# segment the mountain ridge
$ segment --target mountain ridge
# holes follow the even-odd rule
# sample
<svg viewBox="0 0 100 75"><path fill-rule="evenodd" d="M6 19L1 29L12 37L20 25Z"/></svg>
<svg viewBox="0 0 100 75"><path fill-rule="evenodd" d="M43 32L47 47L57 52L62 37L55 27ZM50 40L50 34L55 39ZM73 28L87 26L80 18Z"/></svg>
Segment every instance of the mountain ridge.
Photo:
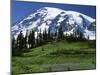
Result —
<svg viewBox="0 0 100 75"><path fill-rule="evenodd" d="M95 29L91 31L91 29L92 29L97 25L93 25L91 24L96 22L95 19L92 18L88 16L78 12L74 11L66 11L58 8L48 7L45 7L41 8L35 12L31 14L27 17L25 18L21 21L12 26L12 36L17 36L20 32L21 30L25 36L27 30L31 30L32 29L36 32L38 32L41 28L42 34L45 29L48 31L49 28L51 32L55 32L57 29L57 27L61 26L63 27L63 31L65 35L66 33L70 35L71 34L73 34L78 25L79 27L81 32L84 34L84 35L86 39L89 35L90 39L95 39L96 31ZM90 27L90 31L89 29Z"/></svg>

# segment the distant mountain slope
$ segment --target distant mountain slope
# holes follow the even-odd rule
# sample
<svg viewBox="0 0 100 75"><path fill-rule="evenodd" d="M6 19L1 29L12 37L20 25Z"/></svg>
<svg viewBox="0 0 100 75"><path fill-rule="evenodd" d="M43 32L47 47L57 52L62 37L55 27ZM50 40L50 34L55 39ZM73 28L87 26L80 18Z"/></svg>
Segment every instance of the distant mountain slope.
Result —
<svg viewBox="0 0 100 75"><path fill-rule="evenodd" d="M15 37L20 33L21 30L25 36L27 30L34 30L36 32L40 31L41 28L41 32L42 34L44 30L48 31L50 28L50 32L54 33L60 25L62 28L62 32L63 30L64 34L70 34L68 35L75 33L77 29L81 30L79 31L83 33L85 38L87 38L92 39L90 40L95 39L96 31L96 20L88 16L78 12L74 11L67 11L57 8L48 7L44 7L38 10L34 13L31 14L27 17L18 23L17 23L12 26L12 36L16 36Z"/></svg>

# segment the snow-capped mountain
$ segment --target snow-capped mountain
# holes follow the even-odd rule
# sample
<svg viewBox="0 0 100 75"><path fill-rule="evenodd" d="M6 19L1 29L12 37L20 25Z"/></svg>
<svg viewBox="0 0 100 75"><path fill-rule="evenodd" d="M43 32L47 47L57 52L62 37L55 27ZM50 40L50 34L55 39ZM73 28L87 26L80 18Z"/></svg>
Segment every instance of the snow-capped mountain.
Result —
<svg viewBox="0 0 100 75"><path fill-rule="evenodd" d="M44 30L48 31L50 28L50 32L55 32L58 27L61 26L62 26L62 30L64 34L70 34L68 35L72 34L78 29L83 33L85 38L87 38L92 39L90 40L95 39L96 31L96 26L95 21L96 23L95 19L92 18L88 16L78 12L74 11L67 11L57 8L48 7L44 7L31 14L21 21L13 25L12 26L12 36L16 36L15 37L20 33L21 30L25 36L27 30L34 30L36 32L40 31L40 29L42 34Z"/></svg>

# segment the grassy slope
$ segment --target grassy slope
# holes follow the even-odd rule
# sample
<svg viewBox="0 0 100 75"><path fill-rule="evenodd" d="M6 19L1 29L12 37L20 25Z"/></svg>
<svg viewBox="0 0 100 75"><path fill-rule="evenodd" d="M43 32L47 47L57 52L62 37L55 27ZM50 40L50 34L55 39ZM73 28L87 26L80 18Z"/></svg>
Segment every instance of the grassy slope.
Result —
<svg viewBox="0 0 100 75"><path fill-rule="evenodd" d="M91 48L89 47L87 42L78 42L70 43L63 41L61 41L59 42L48 43L47 45L45 45L35 48L33 48L31 52L25 53L24 52L22 57L13 57L12 60L12 71L14 74L21 73L27 73L42 72L59 71L65 71L76 70L91 69L95 69L95 48ZM76 54L74 53L77 52Z"/></svg>

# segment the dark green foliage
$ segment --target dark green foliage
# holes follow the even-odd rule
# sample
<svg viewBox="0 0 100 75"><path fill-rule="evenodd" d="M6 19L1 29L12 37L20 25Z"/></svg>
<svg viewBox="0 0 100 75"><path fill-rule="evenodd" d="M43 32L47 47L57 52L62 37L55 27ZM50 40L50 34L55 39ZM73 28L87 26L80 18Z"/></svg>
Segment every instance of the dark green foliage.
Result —
<svg viewBox="0 0 100 75"><path fill-rule="evenodd" d="M39 36L37 31L37 36L35 46L37 47L39 44Z"/></svg>
<svg viewBox="0 0 100 75"><path fill-rule="evenodd" d="M32 73L32 68L29 66L26 65L23 67L25 71L25 73Z"/></svg>
<svg viewBox="0 0 100 75"><path fill-rule="evenodd" d="M58 39L63 39L63 34L62 27L61 25L58 29Z"/></svg>
<svg viewBox="0 0 100 75"><path fill-rule="evenodd" d="M57 29L55 33L51 33L49 28L48 33L46 29L45 29L42 34L41 29L40 29L39 33L37 30L37 38L35 38L35 32L32 30L28 31L27 29L26 36L23 36L22 30L20 33L17 38L18 39L12 38L12 50L14 51L12 51L14 55L19 54L19 55L24 52L28 52L26 51L25 50L36 47L44 45L50 43L56 42L62 40L63 40L70 43L73 42L82 42L87 41L87 39L85 39L83 33L80 32L79 28L75 31L76 32L70 35L66 35L68 34L64 35L63 33L62 26L61 24ZM93 46L90 42L89 45L89 46L94 47L95 47L94 43ZM88 41L89 41L89 37L88 37Z"/></svg>
<svg viewBox="0 0 100 75"><path fill-rule="evenodd" d="M24 38L22 32L22 30L15 41L15 38L13 36L12 43L12 54L13 56L17 55L21 55L23 51L24 45Z"/></svg>
<svg viewBox="0 0 100 75"><path fill-rule="evenodd" d="M70 67L67 67L67 71L71 71Z"/></svg>
<svg viewBox="0 0 100 75"><path fill-rule="evenodd" d="M52 52L49 54L47 55L52 56L62 56L75 55L80 55L78 56L84 55L82 56L87 55L91 55L91 54L95 55L96 52L94 51L87 51L87 47L86 49L80 49L82 48L78 49L60 49L56 51Z"/></svg>
<svg viewBox="0 0 100 75"><path fill-rule="evenodd" d="M31 43L32 49L34 47L35 41L35 33L36 32L32 31L31 36Z"/></svg>
<svg viewBox="0 0 100 75"><path fill-rule="evenodd" d="M48 41L50 41L50 28L48 31L47 37L48 35Z"/></svg>
<svg viewBox="0 0 100 75"><path fill-rule="evenodd" d="M12 49L15 49L16 47L16 41L14 37L12 39Z"/></svg>
<svg viewBox="0 0 100 75"><path fill-rule="evenodd" d="M27 34L24 38L22 31L21 31L16 39L13 37L12 40L12 56L21 56L22 54L25 50L24 49L28 50L26 49L27 47L27 37L28 39Z"/></svg>
<svg viewBox="0 0 100 75"><path fill-rule="evenodd" d="M40 49L43 51L45 51L45 49L43 48Z"/></svg>
<svg viewBox="0 0 100 75"><path fill-rule="evenodd" d="M31 31L30 32L30 33L28 37L28 42L29 48L33 48L35 43L35 34L33 30Z"/></svg>
<svg viewBox="0 0 100 75"><path fill-rule="evenodd" d="M24 38L24 42L23 40L24 44L24 47L22 47L26 49L27 47L27 42L28 44L27 39L28 38L27 33L25 37Z"/></svg>
<svg viewBox="0 0 100 75"><path fill-rule="evenodd" d="M17 55L18 51L19 50L15 50L17 49L17 44L15 38L13 36L12 41L12 56Z"/></svg>
<svg viewBox="0 0 100 75"><path fill-rule="evenodd" d="M96 40L88 40L88 43L89 47L94 48L96 48Z"/></svg>
<svg viewBox="0 0 100 75"><path fill-rule="evenodd" d="M21 31L17 38L17 48L19 49L23 49L24 41L24 37L22 31Z"/></svg>
<svg viewBox="0 0 100 75"><path fill-rule="evenodd" d="M40 31L38 35L39 35L39 40L38 38L39 42L39 45L42 45L43 37L42 38L41 28Z"/></svg>
<svg viewBox="0 0 100 75"><path fill-rule="evenodd" d="M48 37L48 35L46 29L45 29L43 33L43 41L47 41Z"/></svg>

